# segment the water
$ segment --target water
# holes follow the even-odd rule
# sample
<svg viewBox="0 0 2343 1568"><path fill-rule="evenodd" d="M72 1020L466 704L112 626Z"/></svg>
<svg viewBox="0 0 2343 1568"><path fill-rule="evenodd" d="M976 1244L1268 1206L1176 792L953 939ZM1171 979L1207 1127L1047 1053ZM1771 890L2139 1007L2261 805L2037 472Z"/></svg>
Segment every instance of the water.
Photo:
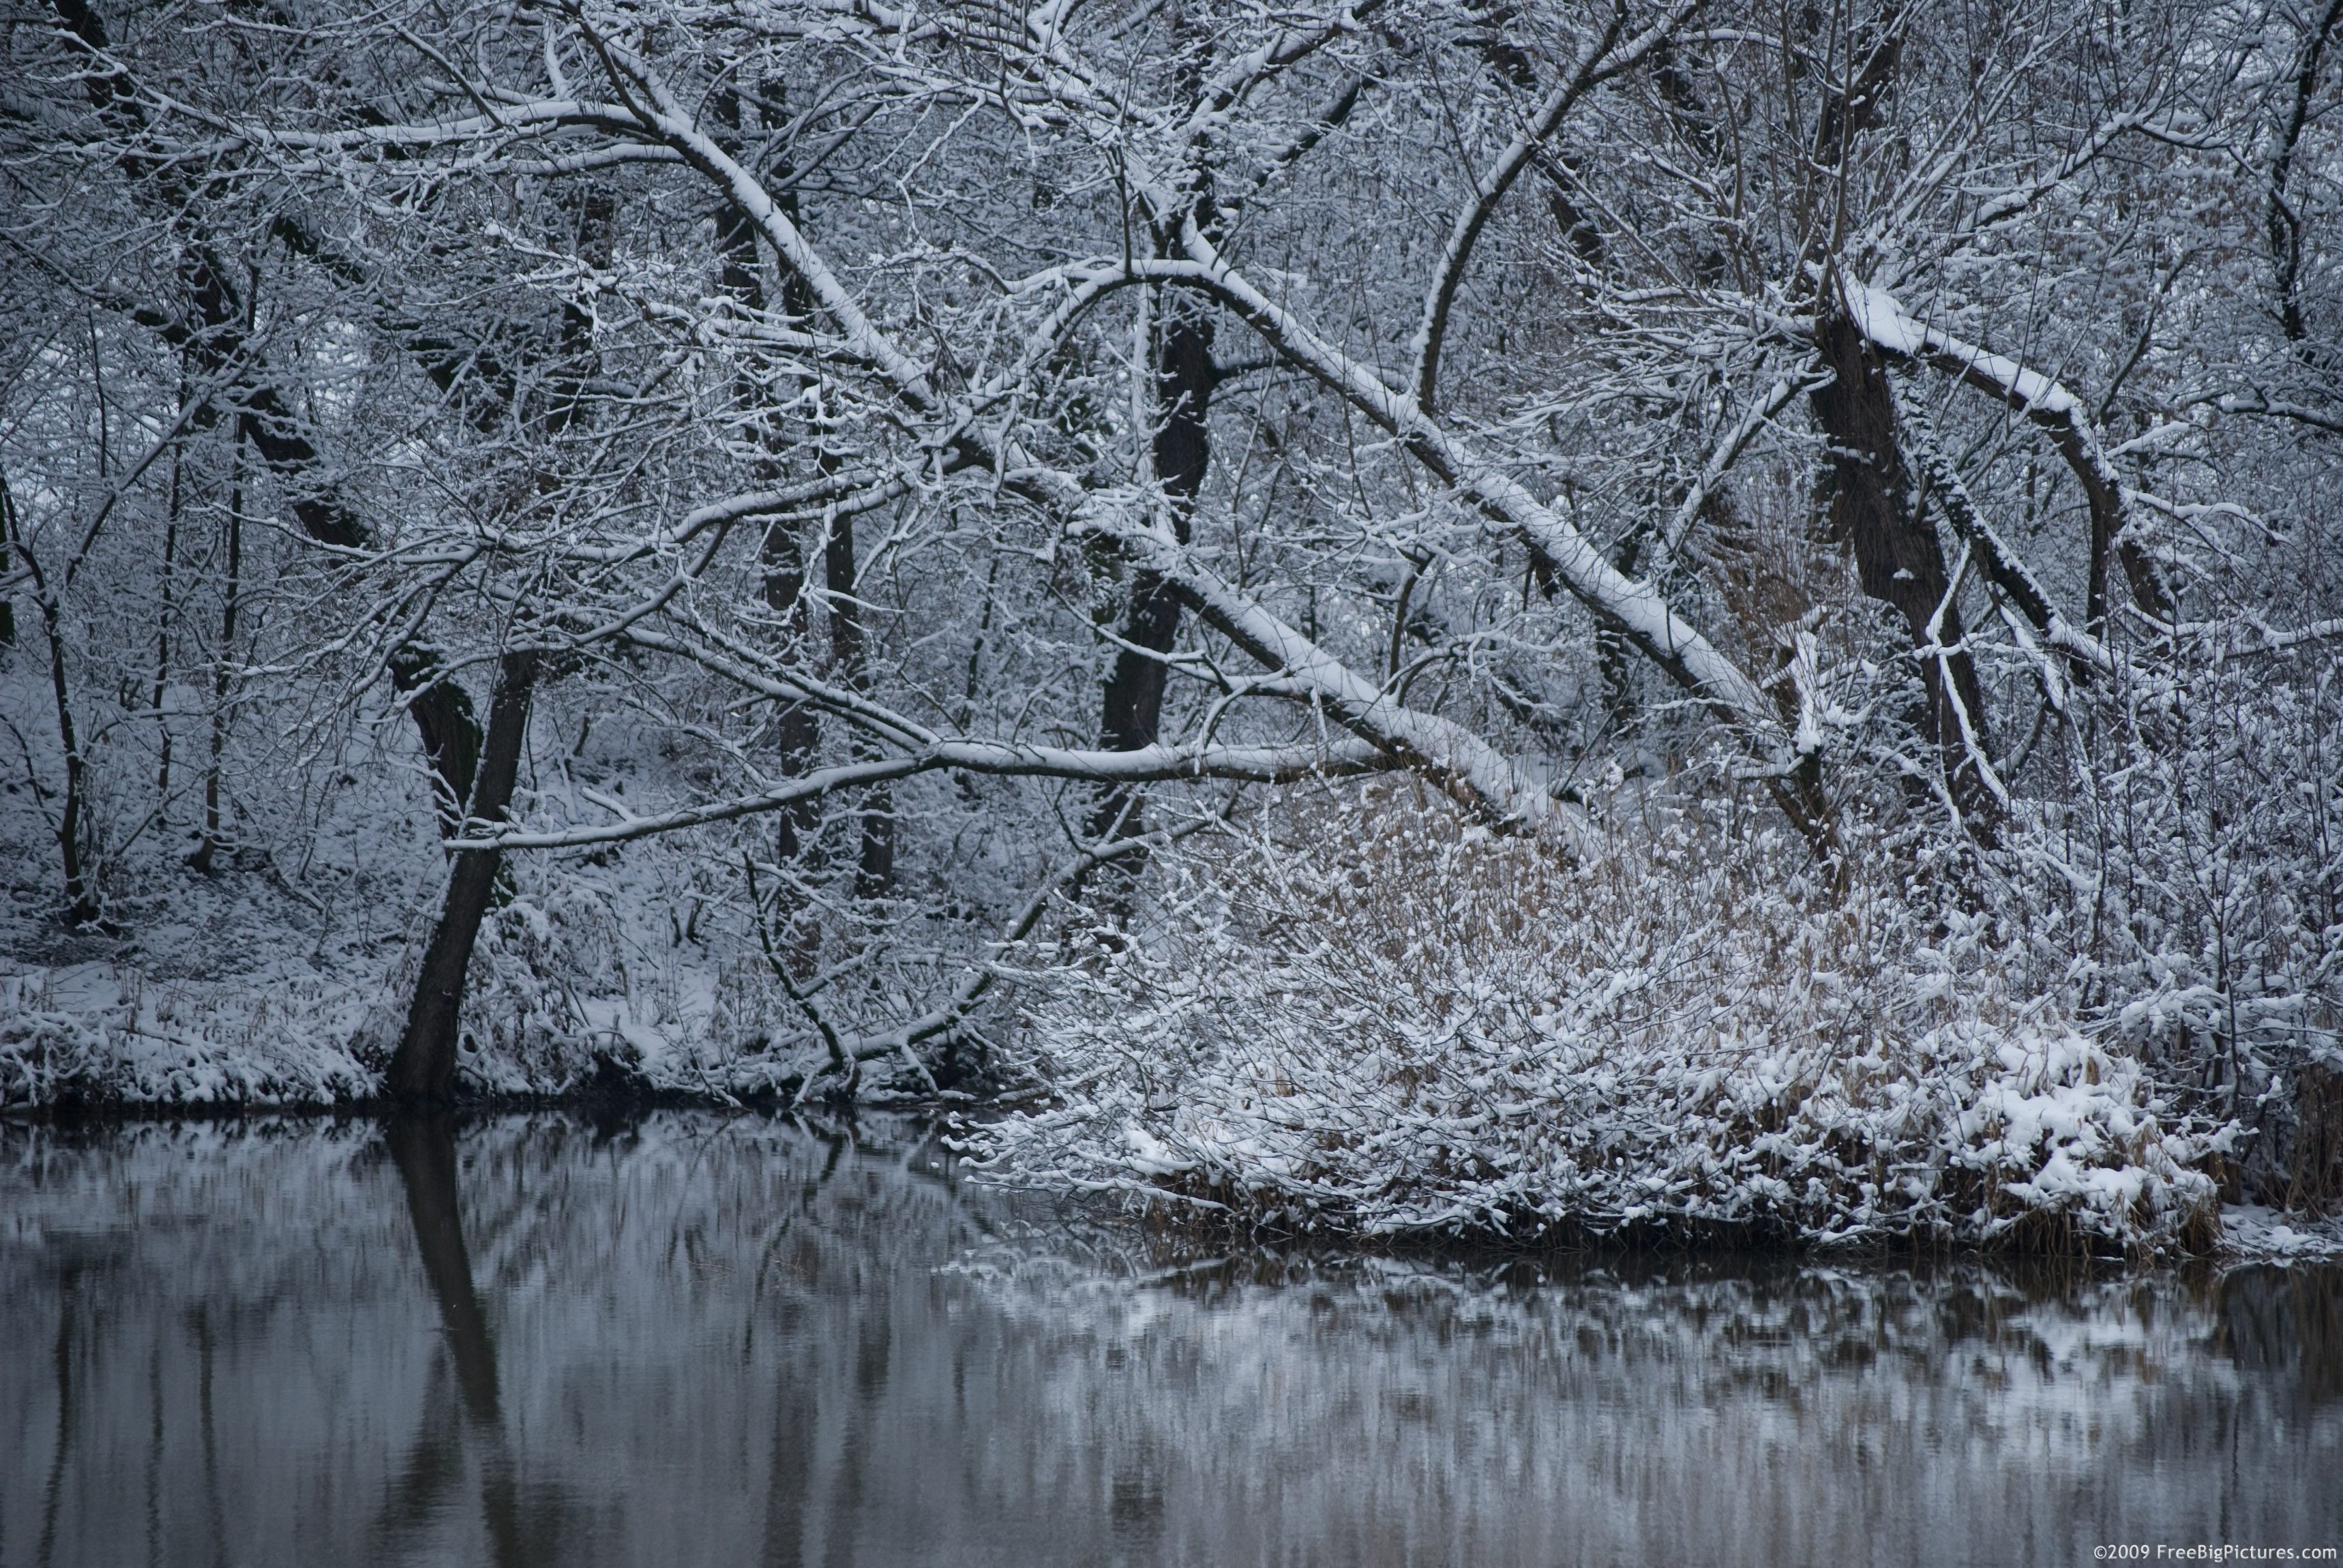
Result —
<svg viewBox="0 0 2343 1568"><path fill-rule="evenodd" d="M2097 1544L2343 1546L2343 1273L2303 1269L2115 1276L1730 1261L1479 1267L1256 1258L1171 1267L1123 1231L1044 1223L956 1185L914 1128L865 1128L852 1139L761 1119L664 1113L611 1127L558 1115L447 1124L146 1124L87 1132L0 1127L0 1564L726 1563L2091 1563Z"/></svg>

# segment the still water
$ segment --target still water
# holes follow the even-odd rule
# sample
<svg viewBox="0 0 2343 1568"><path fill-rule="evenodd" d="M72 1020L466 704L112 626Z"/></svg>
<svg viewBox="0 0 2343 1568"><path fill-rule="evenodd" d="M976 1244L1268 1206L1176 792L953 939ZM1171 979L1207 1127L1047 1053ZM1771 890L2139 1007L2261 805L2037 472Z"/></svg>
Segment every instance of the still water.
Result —
<svg viewBox="0 0 2343 1568"><path fill-rule="evenodd" d="M665 1112L611 1125L554 1114L450 1123L152 1123L84 1131L0 1126L0 1564L997 1564L2089 1563L2101 1543L2343 1546L2343 1272L2306 1269L2116 1275L1765 1261L1583 1261L1497 1268L1311 1259L1168 1260L1119 1229L1063 1224L958 1184L920 1130Z"/></svg>

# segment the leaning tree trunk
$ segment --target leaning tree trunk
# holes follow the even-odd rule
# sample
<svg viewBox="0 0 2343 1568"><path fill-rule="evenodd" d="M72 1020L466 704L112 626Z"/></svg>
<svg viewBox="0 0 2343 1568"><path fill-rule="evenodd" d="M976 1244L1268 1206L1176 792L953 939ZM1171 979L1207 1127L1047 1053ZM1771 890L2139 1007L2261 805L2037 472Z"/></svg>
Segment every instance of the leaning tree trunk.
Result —
<svg viewBox="0 0 2343 1568"><path fill-rule="evenodd" d="M502 859L499 850L466 849L455 853L442 912L426 952L411 1000L405 1030L386 1077L386 1093L401 1101L444 1101L452 1097L465 982L482 920L491 901ZM504 820L516 780L539 657L535 652L508 653L502 660L468 821L475 828Z"/></svg>
<svg viewBox="0 0 2343 1568"><path fill-rule="evenodd" d="M1935 529L1914 503L1916 488L1903 455L1892 392L1884 364L1852 319L1830 309L1817 327L1818 347L1835 379L1812 395L1813 409L1831 447L1833 468L1829 526L1834 540L1853 551L1863 591L1899 610L1917 648L1960 648L1965 633L1956 606L1946 602L1948 576ZM1964 730L1983 745L1986 718L1981 689L1970 655L1963 652L1923 656L1921 671L1926 693L1916 728L1939 749L1947 790L1974 829L1990 835L1998 806L1980 770Z"/></svg>

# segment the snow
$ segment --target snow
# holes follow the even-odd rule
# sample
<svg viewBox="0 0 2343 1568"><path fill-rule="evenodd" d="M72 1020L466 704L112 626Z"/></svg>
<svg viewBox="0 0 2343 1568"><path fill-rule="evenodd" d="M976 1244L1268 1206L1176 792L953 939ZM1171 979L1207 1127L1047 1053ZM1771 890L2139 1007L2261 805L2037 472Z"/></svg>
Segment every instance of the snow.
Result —
<svg viewBox="0 0 2343 1568"><path fill-rule="evenodd" d="M1913 357L1938 357L1955 362L1967 371L1993 383L2026 409L2057 416L2075 416L2081 405L2064 387L2013 360L1953 337L1910 316L1888 292L1850 281L1844 286L1847 309L1857 328L1874 343L1889 352Z"/></svg>
<svg viewBox="0 0 2343 1568"><path fill-rule="evenodd" d="M2222 1251L2237 1260L2310 1261L2343 1258L2343 1217L2317 1220L2288 1214L2263 1205L2227 1204L2221 1210Z"/></svg>
<svg viewBox="0 0 2343 1568"><path fill-rule="evenodd" d="M1262 1230L1393 1236L1455 1232L1512 1240L1654 1227L1686 1235L1737 1231L1825 1244L1931 1240L2157 1253L2203 1250L2214 1236L2214 1181L2195 1166L2227 1147L2228 1132L2175 1114L2138 1060L2009 993L2005 957L1970 930L1936 934L1900 892L1860 882L1838 893L1800 871L1802 850L1733 845L1692 824L1612 839L1604 859L1582 860L1528 839L1479 838L1373 799L1273 842L1267 827L1178 863L1164 928L1093 970L1061 973L1030 1020L1056 1103L969 1131L978 1170L998 1181L1131 1195L1157 1209L1208 1204ZM1420 886L1454 890L1438 901L1388 896Z"/></svg>
<svg viewBox="0 0 2343 1568"><path fill-rule="evenodd" d="M127 863L109 907L117 933L62 934L30 898L0 920L0 1114L75 1104L214 1109L347 1105L376 1100L444 884L445 866L427 800L407 774L369 775L327 803L299 878L284 874L263 845L223 854L208 876L186 867L176 846L149 844ZM510 892L485 920L470 978L457 1085L467 1095L543 1097L618 1085L718 1103L794 1091L819 1050L786 1001L770 994L753 942L684 838L666 838L564 858L528 854L509 859ZM653 748L607 717L590 748L530 759L531 804L564 806L599 779L640 799L673 787ZM0 794L0 864L24 888L47 876L41 827L26 793ZM547 705L544 731L577 730L577 720Z"/></svg>

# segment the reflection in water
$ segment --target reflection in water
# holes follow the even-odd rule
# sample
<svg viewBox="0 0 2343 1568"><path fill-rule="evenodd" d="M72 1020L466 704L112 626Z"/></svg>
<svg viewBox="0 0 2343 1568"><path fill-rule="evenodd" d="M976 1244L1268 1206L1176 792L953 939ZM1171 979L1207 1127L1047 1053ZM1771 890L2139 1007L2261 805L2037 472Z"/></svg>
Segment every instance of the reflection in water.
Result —
<svg viewBox="0 0 2343 1568"><path fill-rule="evenodd" d="M673 1113L604 1127L558 1115L476 1122L146 1124L90 1132L0 1128L0 1563L1392 1563L2087 1562L2100 1542L2343 1543L2343 1273L2274 1267L2188 1276L2018 1275L1966 1264L1919 1271L1783 1261L1601 1262L1499 1271L1266 1258L1173 1265L1114 1231L1028 1225L999 1201L958 1191L912 1129L825 1134L767 1120Z"/></svg>
<svg viewBox="0 0 2343 1568"><path fill-rule="evenodd" d="M473 1280L463 1234L452 1119L443 1114L397 1117L385 1123L384 1138L404 1189L418 1254L438 1312L461 1397L464 1423L456 1421L437 1362L418 1431L379 1513L371 1540L380 1556L393 1561L404 1556L408 1536L437 1517L464 1472L462 1434L468 1427L480 1447L477 1467L481 1515L498 1568L558 1561L553 1543L558 1507L532 1511L527 1530L515 1493L515 1470L501 1416L495 1349Z"/></svg>

